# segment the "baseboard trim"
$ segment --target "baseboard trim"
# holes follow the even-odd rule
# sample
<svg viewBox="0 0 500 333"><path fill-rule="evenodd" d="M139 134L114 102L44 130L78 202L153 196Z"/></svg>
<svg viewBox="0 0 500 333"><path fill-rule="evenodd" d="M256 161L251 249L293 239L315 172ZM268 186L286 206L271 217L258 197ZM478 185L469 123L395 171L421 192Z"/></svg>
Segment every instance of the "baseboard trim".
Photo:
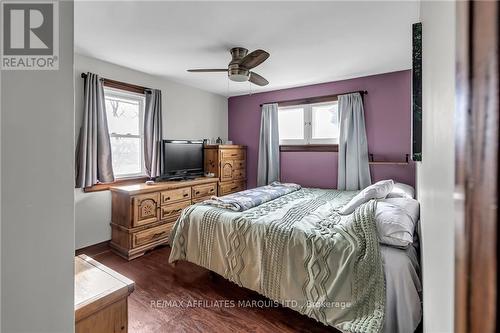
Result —
<svg viewBox="0 0 500 333"><path fill-rule="evenodd" d="M82 254L86 254L87 256L92 257L100 254L105 253L110 251L110 245L109 247L110 240L109 240L88 246L75 250L75 255L77 256Z"/></svg>

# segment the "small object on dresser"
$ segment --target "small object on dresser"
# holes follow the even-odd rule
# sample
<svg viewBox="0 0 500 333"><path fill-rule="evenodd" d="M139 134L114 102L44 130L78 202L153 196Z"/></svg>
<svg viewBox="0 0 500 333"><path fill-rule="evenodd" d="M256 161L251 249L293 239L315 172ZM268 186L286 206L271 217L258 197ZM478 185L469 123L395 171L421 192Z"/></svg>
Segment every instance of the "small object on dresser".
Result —
<svg viewBox="0 0 500 333"><path fill-rule="evenodd" d="M223 142L223 141L219 136L216 141L217 144L222 144Z"/></svg>
<svg viewBox="0 0 500 333"><path fill-rule="evenodd" d="M216 175L212 172L205 172L205 177L207 177L211 178L215 176Z"/></svg>
<svg viewBox="0 0 500 333"><path fill-rule="evenodd" d="M155 181L153 180L148 180L144 183L147 185L154 185L155 183Z"/></svg>

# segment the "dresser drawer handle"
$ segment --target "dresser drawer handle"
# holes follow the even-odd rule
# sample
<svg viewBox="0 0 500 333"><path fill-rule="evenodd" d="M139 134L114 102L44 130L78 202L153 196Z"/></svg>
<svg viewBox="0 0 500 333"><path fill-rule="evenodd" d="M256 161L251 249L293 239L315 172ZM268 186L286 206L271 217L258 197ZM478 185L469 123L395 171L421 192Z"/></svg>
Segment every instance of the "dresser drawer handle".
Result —
<svg viewBox="0 0 500 333"><path fill-rule="evenodd" d="M184 195L184 197L188 197L189 194L188 193L184 193L183 197Z"/></svg>
<svg viewBox="0 0 500 333"><path fill-rule="evenodd" d="M165 200L166 201L170 200L171 198L170 197L166 197Z"/></svg>
<svg viewBox="0 0 500 333"><path fill-rule="evenodd" d="M196 195L200 194L200 191L196 191L195 193Z"/></svg>
<svg viewBox="0 0 500 333"><path fill-rule="evenodd" d="M159 233L155 233L152 237L152 239L155 239L160 237L165 234L165 231L163 231Z"/></svg>
<svg viewBox="0 0 500 333"><path fill-rule="evenodd" d="M171 215L173 214L180 213L182 210L182 208L180 208L178 209L164 212L166 216L167 215Z"/></svg>

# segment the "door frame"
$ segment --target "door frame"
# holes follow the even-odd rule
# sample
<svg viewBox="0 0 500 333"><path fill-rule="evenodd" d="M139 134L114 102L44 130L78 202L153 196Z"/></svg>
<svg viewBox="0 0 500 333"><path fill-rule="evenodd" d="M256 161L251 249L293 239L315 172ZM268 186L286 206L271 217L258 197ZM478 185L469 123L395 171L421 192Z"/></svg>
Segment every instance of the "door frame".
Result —
<svg viewBox="0 0 500 333"><path fill-rule="evenodd" d="M497 254L498 192L499 170L498 166L499 126L499 51L499 5L497 1L458 1L456 5L457 51L455 134L455 191L454 195L455 209L455 332L497 332Z"/></svg>

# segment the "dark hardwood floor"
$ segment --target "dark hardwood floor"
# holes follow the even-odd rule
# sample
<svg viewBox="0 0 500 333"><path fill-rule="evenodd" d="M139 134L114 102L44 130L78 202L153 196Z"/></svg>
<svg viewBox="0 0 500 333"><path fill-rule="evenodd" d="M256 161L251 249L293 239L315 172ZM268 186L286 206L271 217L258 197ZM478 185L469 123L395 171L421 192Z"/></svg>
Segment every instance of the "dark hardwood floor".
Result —
<svg viewBox="0 0 500 333"><path fill-rule="evenodd" d="M86 254L98 261L135 281L135 290L129 298L129 333L160 332L201 332L205 333L246 332L339 332L292 310L280 306L267 308L237 306L238 301L264 301L270 303L266 298L252 291L242 288L203 268L187 262L179 262L175 268L168 263L170 249L167 245L129 262L113 254L106 245L77 250L77 254ZM184 301L183 306L175 306L174 301ZM196 301L203 304L194 307Z"/></svg>

